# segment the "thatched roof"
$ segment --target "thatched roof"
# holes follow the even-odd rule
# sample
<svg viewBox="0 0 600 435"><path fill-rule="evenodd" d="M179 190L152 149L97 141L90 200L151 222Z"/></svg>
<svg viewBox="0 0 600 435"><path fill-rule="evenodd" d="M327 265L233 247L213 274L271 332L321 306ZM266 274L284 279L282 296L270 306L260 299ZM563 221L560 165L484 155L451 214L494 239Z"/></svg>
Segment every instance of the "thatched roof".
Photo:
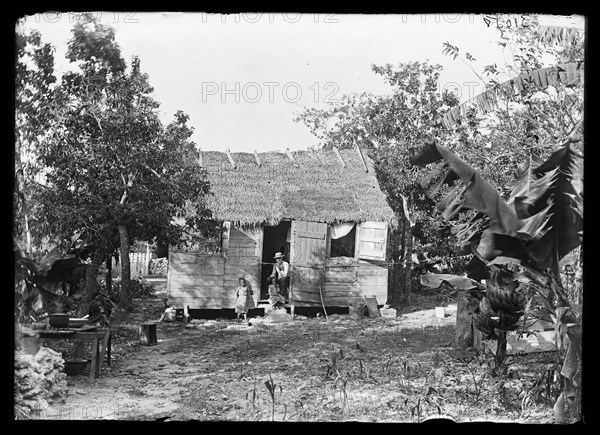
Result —
<svg viewBox="0 0 600 435"><path fill-rule="evenodd" d="M213 212L214 220L230 221L239 226L265 224L274 225L284 219L315 221L331 223L345 221L383 221L396 226L395 216L379 186L374 171L372 161L362 152L363 159L356 148L339 151L343 165L336 151L310 151L247 153L231 153L212 151L201 151L201 164L207 170L213 195L208 200L208 206ZM230 156L236 166L232 166Z"/></svg>

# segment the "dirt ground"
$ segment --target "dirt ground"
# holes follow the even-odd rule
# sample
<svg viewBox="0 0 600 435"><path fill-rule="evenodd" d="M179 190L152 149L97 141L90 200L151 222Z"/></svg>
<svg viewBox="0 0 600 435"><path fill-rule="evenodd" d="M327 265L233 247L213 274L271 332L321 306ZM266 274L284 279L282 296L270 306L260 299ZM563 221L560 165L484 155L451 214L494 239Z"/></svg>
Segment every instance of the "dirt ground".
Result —
<svg viewBox="0 0 600 435"><path fill-rule="evenodd" d="M514 356L508 375L494 378L490 373L491 357L473 352L457 352L454 347L456 305L448 304L446 318L435 317L435 300L416 297L418 308L402 313L396 318L367 318L356 320L345 314L316 317L297 316L293 321L269 323L264 317L249 318L249 324L226 319L162 322L157 325L158 345L140 346L137 329L140 323L157 320L162 312L163 281L156 281L156 298L134 301L137 308L112 324L119 330L113 340L112 366L105 367L94 384L89 383L87 375L68 376L68 402L42 410L39 418L47 420L278 421L336 422L347 421L376 422L420 422L429 417L449 416L457 422L485 421L553 423L552 407L546 396L551 392L544 385L544 375L552 372L553 360L552 352L537 352Z"/></svg>

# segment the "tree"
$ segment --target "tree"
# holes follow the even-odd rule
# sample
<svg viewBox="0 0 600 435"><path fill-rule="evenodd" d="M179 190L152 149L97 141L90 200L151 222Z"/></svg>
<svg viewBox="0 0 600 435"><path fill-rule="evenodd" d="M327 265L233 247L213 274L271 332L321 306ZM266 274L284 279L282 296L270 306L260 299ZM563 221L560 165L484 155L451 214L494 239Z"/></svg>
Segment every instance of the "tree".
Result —
<svg viewBox="0 0 600 435"><path fill-rule="evenodd" d="M97 272L105 258L115 231L119 234L122 268L122 292L119 303L123 309L131 306L128 263L130 243L137 237L156 237L178 243L186 227L172 222L187 206L196 209L198 218L188 223L196 224L209 215L202 198L208 191L208 184L201 168L195 164L186 115L178 112L175 123L165 129L157 115L159 104L151 96L153 90L149 83L147 74L142 73L139 59L133 58L129 69L120 54L113 29L100 23L89 14L73 26L73 36L68 45L67 57L76 67L74 71L66 73L52 95L56 118L50 134L38 150L39 161L46 171L45 181L37 198L46 219L45 230L52 234L63 234L77 229L94 241L95 249L82 300L77 312L80 317L87 313L92 298L97 291Z"/></svg>
<svg viewBox="0 0 600 435"><path fill-rule="evenodd" d="M16 34L15 95L15 161L13 235L17 240L25 236L26 250L29 256L33 256L32 224L36 226L31 220L31 208L35 206L30 203L31 197L32 182L36 172L34 159L35 149L51 124L52 118L48 103L49 91L56 79L53 73L54 67L53 48L49 45L42 42L40 33L36 31L26 32L17 25Z"/></svg>
<svg viewBox="0 0 600 435"><path fill-rule="evenodd" d="M441 95L438 91L441 67L423 62L410 62L397 65L372 66L373 71L392 87L392 94L376 96L365 94L344 96L338 104L333 104L325 109L307 109L297 117L296 121L302 121L321 141L321 147L325 149L338 148L351 148L357 145L366 150L375 163L378 180L401 224L400 229L392 234L392 262L404 265L405 302L410 305L411 297L413 237L422 243L452 248L443 241L449 237L449 227L431 219L433 204L417 181L421 169L408 164L408 160L423 140L446 137L439 119L444 111L458 102L454 95L446 93ZM400 297L394 291L391 302L398 306Z"/></svg>

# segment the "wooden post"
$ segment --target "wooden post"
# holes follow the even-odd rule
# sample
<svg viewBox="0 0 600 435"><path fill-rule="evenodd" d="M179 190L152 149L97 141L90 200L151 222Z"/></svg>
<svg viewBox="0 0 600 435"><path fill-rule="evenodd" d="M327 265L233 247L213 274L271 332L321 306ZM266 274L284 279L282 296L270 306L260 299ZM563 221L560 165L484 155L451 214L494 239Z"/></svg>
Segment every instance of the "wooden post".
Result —
<svg viewBox="0 0 600 435"><path fill-rule="evenodd" d="M103 336L102 346L100 349L98 365L98 372L100 373L101 371L105 356L110 338L111 332L110 328L107 328L104 337Z"/></svg>
<svg viewBox="0 0 600 435"><path fill-rule="evenodd" d="M198 160L199 166L203 167L203 156L201 148L199 148L198 151Z"/></svg>
<svg viewBox="0 0 600 435"><path fill-rule="evenodd" d="M149 245L150 244L146 244L146 251L145 268L145 275L149 275L150 273L150 267L151 257Z"/></svg>
<svg viewBox="0 0 600 435"><path fill-rule="evenodd" d="M108 340L106 350L107 366L111 366L111 359L112 335L112 330L109 336L108 335Z"/></svg>
<svg viewBox="0 0 600 435"><path fill-rule="evenodd" d="M262 166L262 162L259 156L257 151L255 150L254 149L254 154L257 165L260 167Z"/></svg>
<svg viewBox="0 0 600 435"><path fill-rule="evenodd" d="M334 145L333 150L334 152L338 158L343 167L346 167L346 164L341 155L338 149Z"/></svg>
<svg viewBox="0 0 600 435"><path fill-rule="evenodd" d="M231 165L234 170L236 169L236 165L232 155L229 148L228 150L227 148L226 152Z"/></svg>
<svg viewBox="0 0 600 435"><path fill-rule="evenodd" d="M297 165L297 162L295 158L291 152L290 151L288 147L286 150L286 154L290 160L291 162L292 160L293 164Z"/></svg>
<svg viewBox="0 0 600 435"><path fill-rule="evenodd" d="M89 375L89 380L92 384L94 382L97 372L98 363L99 337L95 336L92 341L92 358L90 370Z"/></svg>
<svg viewBox="0 0 600 435"><path fill-rule="evenodd" d="M359 145L357 143L356 148L357 154L359 155L360 159L365 170L365 172L368 172L368 168L365 160Z"/></svg>

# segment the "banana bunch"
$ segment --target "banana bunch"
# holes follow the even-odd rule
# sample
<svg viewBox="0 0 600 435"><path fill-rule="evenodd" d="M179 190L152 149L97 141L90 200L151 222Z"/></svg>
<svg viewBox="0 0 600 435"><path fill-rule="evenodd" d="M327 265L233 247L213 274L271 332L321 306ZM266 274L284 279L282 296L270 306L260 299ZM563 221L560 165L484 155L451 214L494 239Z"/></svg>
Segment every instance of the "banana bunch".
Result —
<svg viewBox="0 0 600 435"><path fill-rule="evenodd" d="M474 321L475 325L481 332L485 334L487 339L492 339L496 337L496 329L498 329L500 325L498 313L492 309L489 299L484 296L479 304L479 309L474 316Z"/></svg>
<svg viewBox="0 0 600 435"><path fill-rule="evenodd" d="M518 322L523 315L527 304L527 285L519 282L513 279L513 273L502 269L490 270L490 278L487 282L487 289L484 296L480 302L479 309L474 318L477 328L490 338L496 337L495 329L507 331L514 330L518 327Z"/></svg>
<svg viewBox="0 0 600 435"><path fill-rule="evenodd" d="M500 311L505 314L514 315L518 314L522 316L527 300L527 288L525 284L520 283L512 278L511 274L503 269L498 271L491 271L490 278L487 282L487 286L486 297L489 298L490 304L494 311Z"/></svg>

